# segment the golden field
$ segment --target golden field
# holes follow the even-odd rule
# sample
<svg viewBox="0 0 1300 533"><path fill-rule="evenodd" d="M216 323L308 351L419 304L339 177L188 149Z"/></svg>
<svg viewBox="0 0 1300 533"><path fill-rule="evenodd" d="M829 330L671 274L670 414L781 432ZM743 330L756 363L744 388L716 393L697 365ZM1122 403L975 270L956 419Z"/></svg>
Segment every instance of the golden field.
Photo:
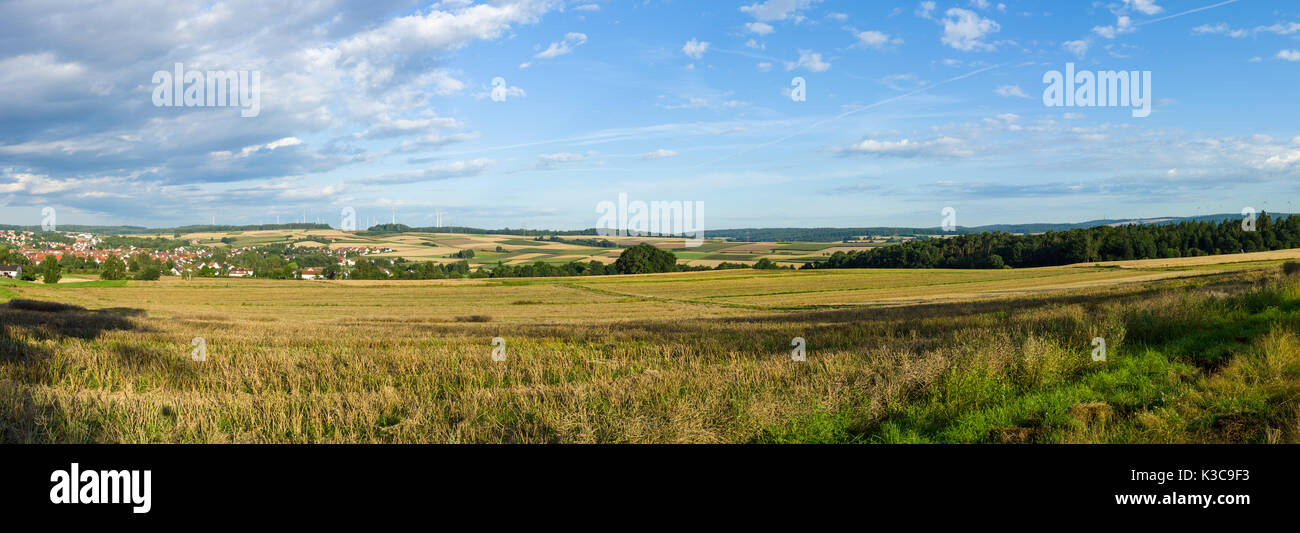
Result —
<svg viewBox="0 0 1300 533"><path fill-rule="evenodd" d="M1217 266L1104 268L1082 266L1011 270L943 270L725 271L638 276L420 281L180 280L0 285L0 299L58 302L76 307L50 310L16 301L0 307L0 437L7 442L1083 442L1296 442L1300 364L1300 290L1277 270L1277 260L1242 262L1226 255ZM1108 361L1093 361L1091 340L1107 339ZM792 361L791 346L795 337L805 338L807 361ZM493 337L505 340L505 361L493 361ZM203 338L207 360L193 361L195 338Z"/></svg>

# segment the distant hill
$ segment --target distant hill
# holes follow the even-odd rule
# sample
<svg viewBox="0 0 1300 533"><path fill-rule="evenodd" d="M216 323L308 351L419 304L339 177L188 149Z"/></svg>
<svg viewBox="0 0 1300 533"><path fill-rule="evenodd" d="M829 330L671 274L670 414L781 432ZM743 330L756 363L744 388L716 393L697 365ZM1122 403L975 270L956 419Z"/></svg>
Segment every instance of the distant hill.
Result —
<svg viewBox="0 0 1300 533"><path fill-rule="evenodd" d="M892 236L930 236L944 233L939 226L927 227L798 228L762 228L707 230L706 235L712 238L729 238L740 241L767 242L789 242L793 241L816 242L837 242L861 236L887 237ZM1002 224L968 227L959 225L952 234L973 234L995 232L1019 234L1033 234L1091 228L1100 226L1151 225L1165 225L1191 221L1220 223L1225 220L1240 220L1242 215L1229 213L1186 217L1162 217L1139 219L1101 219L1076 223L1048 223ZM1290 216L1285 214L1272 216Z"/></svg>
<svg viewBox="0 0 1300 533"><path fill-rule="evenodd" d="M944 234L939 226L928 227L784 228L756 228L705 230L706 238L722 238L752 242L838 242L865 236L883 237L900 236L930 236ZM1215 222L1242 219L1239 213L1229 213L1184 217L1164 217L1129 219L1102 219L1076 223L1048 223L998 224L972 227L960 226L952 234L972 234L994 232L1021 234L1033 234L1091 228L1099 226L1152 225L1175 224L1188 221ZM244 225L194 225L169 228L152 228L128 226L59 225L57 229L61 231L103 234L153 234L277 230L327 230L335 229L326 224L304 223ZM403 224L379 224L363 230L368 233L403 233L407 232L428 233L488 234L531 236L598 236L597 229L566 230L526 229L518 228L490 229L467 227L410 227ZM41 231L40 226L0 225L0 230L12 230Z"/></svg>

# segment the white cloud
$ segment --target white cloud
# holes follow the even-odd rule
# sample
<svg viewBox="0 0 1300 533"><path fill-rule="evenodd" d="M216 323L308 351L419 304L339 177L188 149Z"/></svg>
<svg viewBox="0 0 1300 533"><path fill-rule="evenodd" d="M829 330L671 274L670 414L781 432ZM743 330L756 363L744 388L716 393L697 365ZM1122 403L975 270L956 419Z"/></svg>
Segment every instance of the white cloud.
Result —
<svg viewBox="0 0 1300 533"><path fill-rule="evenodd" d="M1290 61L1300 61L1300 50L1289 49L1285 49L1278 52L1276 56L1279 59Z"/></svg>
<svg viewBox="0 0 1300 533"><path fill-rule="evenodd" d="M678 155L678 151L664 149L660 149L646 154L641 158L648 160L662 159Z"/></svg>
<svg viewBox="0 0 1300 533"><path fill-rule="evenodd" d="M774 27L769 24L762 22L754 22L750 23L746 23L745 26L748 31L763 36L769 35L774 32Z"/></svg>
<svg viewBox="0 0 1300 533"><path fill-rule="evenodd" d="M588 159L596 153L594 152L588 152L584 154L567 152L559 152L561 153L542 154L538 155L538 168L549 169L565 163L580 162Z"/></svg>
<svg viewBox="0 0 1300 533"><path fill-rule="evenodd" d="M1063 43L1063 47L1078 58L1082 59L1086 54L1089 48L1089 43L1085 40L1074 40Z"/></svg>
<svg viewBox="0 0 1300 533"><path fill-rule="evenodd" d="M1093 32L1100 36L1108 39L1112 39L1121 34L1131 33L1137 30L1130 17L1126 15L1119 15L1115 26L1097 26L1093 28Z"/></svg>
<svg viewBox="0 0 1300 533"><path fill-rule="evenodd" d="M698 60L702 58L710 46L710 42L701 42L694 38L693 38L686 42L682 49L683 52L689 57Z"/></svg>
<svg viewBox="0 0 1300 533"><path fill-rule="evenodd" d="M854 35L859 41L853 46L867 48L883 48L890 45L897 45L903 42L901 38L891 36L885 33L874 30L869 30L865 31L853 31Z"/></svg>
<svg viewBox="0 0 1300 533"><path fill-rule="evenodd" d="M1003 85L995 88L995 93L1004 97L1011 97L1030 98L1019 85Z"/></svg>
<svg viewBox="0 0 1300 533"><path fill-rule="evenodd" d="M776 21L785 20L793 15L797 16L797 12L809 7L818 0L768 0L740 7L740 11L748 14L759 21Z"/></svg>
<svg viewBox="0 0 1300 533"><path fill-rule="evenodd" d="M813 72L823 72L831 68L831 64L823 60L821 55L810 50L799 50L800 58L795 62L786 62L786 71L790 71L801 67Z"/></svg>
<svg viewBox="0 0 1300 533"><path fill-rule="evenodd" d="M425 15L416 14L393 19L372 30L358 34L342 42L338 48L343 57L362 62L378 61L398 53L411 54L459 49L476 40L489 40L498 38L514 24L535 23L541 15L558 6L556 2L548 0L525 0L498 4L478 4L453 11L431 10Z"/></svg>
<svg viewBox="0 0 1300 533"><path fill-rule="evenodd" d="M545 60L572 53L575 48L584 44L587 40L587 34L572 32L567 34L562 41L551 43L548 48L535 55L536 58Z"/></svg>
<svg viewBox="0 0 1300 533"><path fill-rule="evenodd" d="M932 1L924 1L919 4L915 14L919 17L929 19L933 19L933 12L936 10L937 6L936 2Z"/></svg>
<svg viewBox="0 0 1300 533"><path fill-rule="evenodd" d="M960 139L944 136L932 140L915 142L905 138L898 141L878 141L874 139L867 139L857 144L836 150L845 154L854 154L908 158L913 157L967 157L975 154Z"/></svg>
<svg viewBox="0 0 1300 533"><path fill-rule="evenodd" d="M941 42L955 49L965 51L992 51L995 46L982 41L989 34L1000 31L1000 24L990 19L984 18L972 11L959 8L950 8L945 13L945 18L941 21L944 27Z"/></svg>
<svg viewBox="0 0 1300 533"><path fill-rule="evenodd" d="M510 86L503 77L497 77L492 80L490 90L474 94L475 99L480 100L488 98L495 102L502 102L511 98L522 97L526 97L526 92L522 89L516 86Z"/></svg>
<svg viewBox="0 0 1300 533"><path fill-rule="evenodd" d="M495 165L495 161L487 157L466 161L456 161L432 166L426 169L391 173L371 177L360 180L362 183L386 185L406 184L449 179L460 177L475 176L481 174Z"/></svg>
<svg viewBox="0 0 1300 533"><path fill-rule="evenodd" d="M242 158L247 157L264 149L269 150L275 150L279 148L300 145L304 142L295 137L286 137L265 144L253 145L244 147L240 152L236 153L229 151L219 151L211 152L210 155L215 159L221 159Z"/></svg>
<svg viewBox="0 0 1300 533"><path fill-rule="evenodd" d="M1124 0L1125 5L1147 15L1154 15L1163 11L1163 7L1156 5L1156 0Z"/></svg>

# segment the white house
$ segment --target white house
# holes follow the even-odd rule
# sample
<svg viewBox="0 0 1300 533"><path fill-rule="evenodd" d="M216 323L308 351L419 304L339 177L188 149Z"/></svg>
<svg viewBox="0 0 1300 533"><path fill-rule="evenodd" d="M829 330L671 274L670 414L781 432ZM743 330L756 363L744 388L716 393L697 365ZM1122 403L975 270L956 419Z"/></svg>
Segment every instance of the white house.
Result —
<svg viewBox="0 0 1300 533"><path fill-rule="evenodd" d="M0 277L5 277L15 279L19 279L22 277L23 269L21 265L11 264L0 265Z"/></svg>

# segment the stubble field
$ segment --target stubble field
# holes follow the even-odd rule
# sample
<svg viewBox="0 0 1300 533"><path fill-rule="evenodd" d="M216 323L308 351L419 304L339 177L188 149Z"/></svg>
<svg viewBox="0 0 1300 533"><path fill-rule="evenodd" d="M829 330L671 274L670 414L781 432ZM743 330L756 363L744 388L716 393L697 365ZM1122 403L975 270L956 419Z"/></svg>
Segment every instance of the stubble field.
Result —
<svg viewBox="0 0 1300 533"><path fill-rule="evenodd" d="M1012 270L723 271L642 276L498 280L330 282L208 279L42 285L13 283L1 287L0 346L0 439L7 442L1285 442L1300 442L1300 289L1270 260L1228 264L1121 268L1083 266ZM792 361L792 338L806 342L806 361ZM1106 361L1094 361L1094 337L1106 340ZM493 361L494 337L505 340L505 361ZM207 360L193 361L195 338L202 338ZM25 301L60 302L74 307L52 309Z"/></svg>

